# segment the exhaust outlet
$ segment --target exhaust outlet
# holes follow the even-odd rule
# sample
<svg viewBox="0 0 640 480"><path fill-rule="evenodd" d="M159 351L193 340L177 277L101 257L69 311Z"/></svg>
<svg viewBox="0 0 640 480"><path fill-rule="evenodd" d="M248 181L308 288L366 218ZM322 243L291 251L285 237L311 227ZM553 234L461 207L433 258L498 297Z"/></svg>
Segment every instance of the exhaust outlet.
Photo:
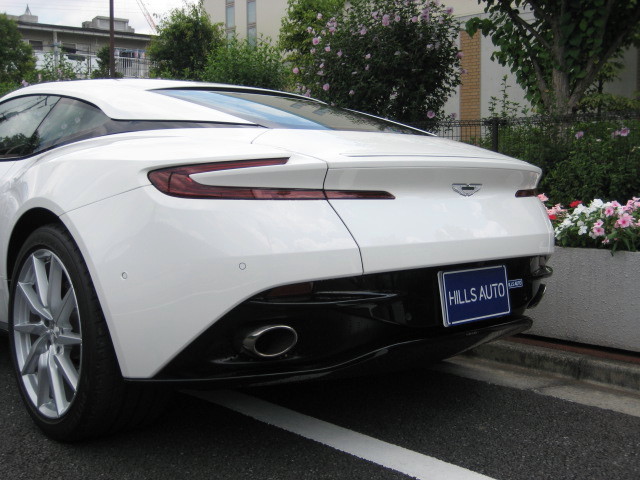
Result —
<svg viewBox="0 0 640 480"><path fill-rule="evenodd" d="M546 291L546 285L544 284L540 284L540 285L537 292L533 298L529 303L527 307L528 308L535 308L539 303L544 295Z"/></svg>
<svg viewBox="0 0 640 480"><path fill-rule="evenodd" d="M258 358L266 359L279 357L291 350L297 344L298 336L294 329L285 325L270 325L258 328L252 331L243 339L242 344L243 348L250 354Z"/></svg>

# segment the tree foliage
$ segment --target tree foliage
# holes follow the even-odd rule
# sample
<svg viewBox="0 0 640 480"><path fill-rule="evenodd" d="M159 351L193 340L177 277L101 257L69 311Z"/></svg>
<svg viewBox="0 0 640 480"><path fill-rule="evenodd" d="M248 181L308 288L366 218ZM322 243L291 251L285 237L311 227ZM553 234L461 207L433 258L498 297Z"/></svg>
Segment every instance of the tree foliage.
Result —
<svg viewBox="0 0 640 480"><path fill-rule="evenodd" d="M457 47L459 24L453 17L452 10L432 0L352 0L351 6L336 16L328 19L320 12L316 13L316 20L324 22L319 25L308 25L305 37L293 51L293 57L300 62L292 65L294 74L298 76L298 91L338 105L408 122L423 121L440 112L450 94L460 82L459 62L461 55Z"/></svg>
<svg viewBox="0 0 640 480"><path fill-rule="evenodd" d="M32 80L35 74L35 60L31 46L24 42L18 29L16 22L10 19L4 14L0 14L0 96L16 88L24 81L28 82Z"/></svg>
<svg viewBox="0 0 640 480"><path fill-rule="evenodd" d="M212 24L201 0L198 4L185 4L182 8L173 10L160 23L158 27L158 35L153 38L147 50L149 57L155 64L151 70L151 76L181 79L199 79L206 66L208 55L210 51L219 47L224 43L224 32L219 24Z"/></svg>
<svg viewBox="0 0 640 480"><path fill-rule="evenodd" d="M636 0L477 0L486 3L485 12L490 15L486 18L475 18L467 22L467 32L472 35L479 30L486 36L490 35L498 50L492 56L502 65L509 66L526 93L528 101L549 113L566 114L574 110L587 90L594 82L608 60L623 48L629 45L640 32L640 2ZM533 17L531 21L524 20L521 14L530 11Z"/></svg>
<svg viewBox="0 0 640 480"><path fill-rule="evenodd" d="M227 41L226 45L213 50L209 55L207 64L201 78L206 81L259 87L272 89L283 90L287 88L289 83L289 69L283 65L282 51L262 39L254 46L246 39L241 40L234 38Z"/></svg>

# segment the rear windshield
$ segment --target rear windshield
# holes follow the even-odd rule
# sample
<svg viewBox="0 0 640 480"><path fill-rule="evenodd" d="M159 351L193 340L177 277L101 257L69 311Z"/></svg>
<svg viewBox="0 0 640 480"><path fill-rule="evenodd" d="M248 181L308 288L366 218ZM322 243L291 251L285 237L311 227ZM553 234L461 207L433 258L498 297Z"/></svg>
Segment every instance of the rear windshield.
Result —
<svg viewBox="0 0 640 480"><path fill-rule="evenodd" d="M217 91L197 89L162 89L154 92L177 98L233 115L261 126L271 128L337 130L376 132L386 132L428 135L422 131L367 115L335 107L317 101L301 98L257 93L230 91Z"/></svg>

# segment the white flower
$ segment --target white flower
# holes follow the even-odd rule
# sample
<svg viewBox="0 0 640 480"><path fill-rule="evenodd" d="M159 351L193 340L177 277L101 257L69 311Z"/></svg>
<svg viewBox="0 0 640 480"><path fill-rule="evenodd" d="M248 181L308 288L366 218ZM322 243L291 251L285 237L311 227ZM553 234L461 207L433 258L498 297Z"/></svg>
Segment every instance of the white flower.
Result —
<svg viewBox="0 0 640 480"><path fill-rule="evenodd" d="M584 221L580 220L575 224L580 227L581 227L585 225Z"/></svg>
<svg viewBox="0 0 640 480"><path fill-rule="evenodd" d="M601 208L604 204L602 200L600 199L595 199L591 202L590 206L592 206L596 208Z"/></svg>
<svg viewBox="0 0 640 480"><path fill-rule="evenodd" d="M579 235L583 235L587 233L587 229L588 230L586 225L584 225L580 227L578 233Z"/></svg>

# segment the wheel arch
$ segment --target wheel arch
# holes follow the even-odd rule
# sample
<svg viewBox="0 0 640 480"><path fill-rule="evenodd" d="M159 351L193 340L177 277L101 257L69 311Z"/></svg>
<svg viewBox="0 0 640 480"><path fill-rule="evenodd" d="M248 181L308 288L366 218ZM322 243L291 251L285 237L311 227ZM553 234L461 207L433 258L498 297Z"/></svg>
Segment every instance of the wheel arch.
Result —
<svg viewBox="0 0 640 480"><path fill-rule="evenodd" d="M48 224L56 223L66 229L66 227L59 217L51 211L45 208L38 207L27 211L21 216L14 226L8 243L6 261L6 278L10 284L18 254L22 246L30 234L38 228Z"/></svg>

